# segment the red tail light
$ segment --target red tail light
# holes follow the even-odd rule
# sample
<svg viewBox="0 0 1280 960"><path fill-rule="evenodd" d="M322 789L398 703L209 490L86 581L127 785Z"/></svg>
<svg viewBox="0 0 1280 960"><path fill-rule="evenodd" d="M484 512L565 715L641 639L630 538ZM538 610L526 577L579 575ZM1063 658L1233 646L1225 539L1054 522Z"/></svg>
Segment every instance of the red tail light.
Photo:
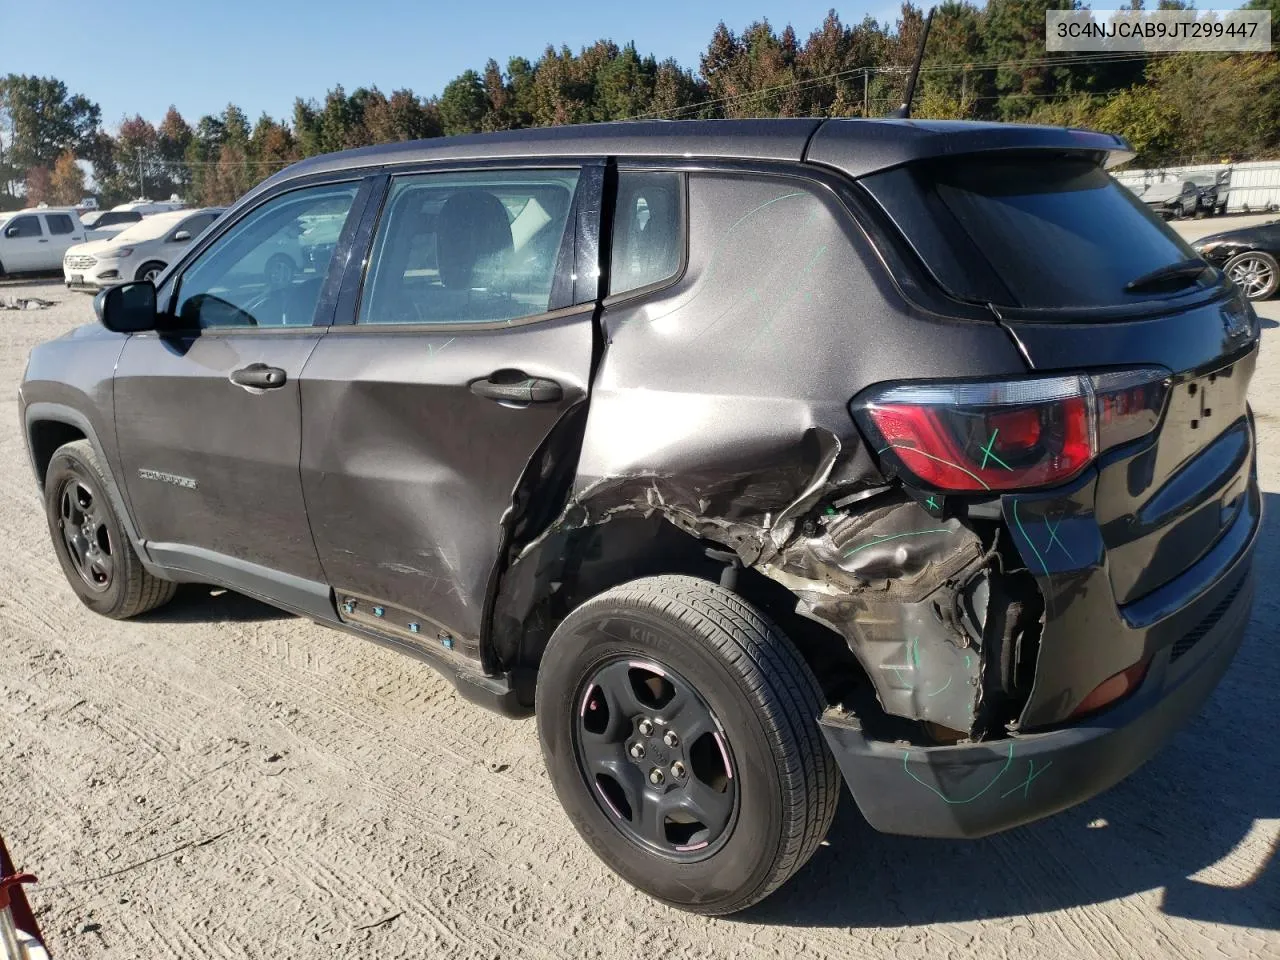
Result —
<svg viewBox="0 0 1280 960"><path fill-rule="evenodd" d="M905 384L874 391L857 402L853 412L886 467L927 489L964 492L1016 490L1061 483L1081 472L1101 451L1149 433L1160 420L1168 384L1169 372L1155 367L1093 376L1070 375L981 383L943 384Z"/></svg>
<svg viewBox="0 0 1280 960"><path fill-rule="evenodd" d="M1139 686L1145 676L1150 661L1144 659L1104 681L1080 702L1070 716L1074 719L1093 712L1113 703Z"/></svg>

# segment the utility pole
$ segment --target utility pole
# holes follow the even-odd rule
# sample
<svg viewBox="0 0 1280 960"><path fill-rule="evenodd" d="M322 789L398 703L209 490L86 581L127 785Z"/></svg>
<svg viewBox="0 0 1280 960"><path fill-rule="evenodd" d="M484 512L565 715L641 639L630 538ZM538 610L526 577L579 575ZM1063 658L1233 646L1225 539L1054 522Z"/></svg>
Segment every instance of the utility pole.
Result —
<svg viewBox="0 0 1280 960"><path fill-rule="evenodd" d="M864 90L863 103L863 118L869 117L869 77L870 71L868 67L863 67Z"/></svg>
<svg viewBox="0 0 1280 960"><path fill-rule="evenodd" d="M143 162L142 153L140 146L137 150L138 167L140 187L140 194L139 199L145 199L145 183Z"/></svg>

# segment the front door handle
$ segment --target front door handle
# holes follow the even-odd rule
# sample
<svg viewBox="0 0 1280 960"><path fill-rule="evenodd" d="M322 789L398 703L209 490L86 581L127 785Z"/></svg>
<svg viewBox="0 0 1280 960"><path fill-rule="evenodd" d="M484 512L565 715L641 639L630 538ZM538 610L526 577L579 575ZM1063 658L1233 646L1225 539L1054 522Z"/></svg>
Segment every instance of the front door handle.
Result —
<svg viewBox="0 0 1280 960"><path fill-rule="evenodd" d="M263 363L253 363L243 368L233 371L229 378L232 383L242 387L253 389L273 389L281 387L286 383L287 379L286 371L280 368L269 366Z"/></svg>
<svg viewBox="0 0 1280 960"><path fill-rule="evenodd" d="M474 381L470 385L470 390L475 395L496 401L505 405L523 406L533 403L555 403L563 398L563 389L559 383L550 379L529 376L518 370L500 370L486 378Z"/></svg>

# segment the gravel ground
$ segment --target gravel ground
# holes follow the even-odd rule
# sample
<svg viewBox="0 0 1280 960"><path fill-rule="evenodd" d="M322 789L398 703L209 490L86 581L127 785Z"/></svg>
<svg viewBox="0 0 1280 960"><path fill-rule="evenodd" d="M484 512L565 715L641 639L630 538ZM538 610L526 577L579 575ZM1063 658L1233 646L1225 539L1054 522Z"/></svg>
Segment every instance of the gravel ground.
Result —
<svg viewBox="0 0 1280 960"><path fill-rule="evenodd" d="M0 745L9 759L0 782L0 827L17 861L42 877L31 895L57 958L499 957L504 958L799 957L1280 957L1280 747L1272 738L1278 706L1280 594L1270 592L1280 568L1280 300L1261 307L1269 319L1253 395L1263 446L1261 474L1269 511L1258 559L1259 595L1245 646L1204 713L1139 773L1099 798L1049 820L978 842L944 842L879 836L864 826L847 794L828 843L788 887L745 916L706 920L648 902L601 867L573 832L543 772L532 722L506 721L465 703L429 667L232 594L185 587L173 605L137 621L122 624L95 617L75 601L55 562L19 435L14 394L30 347L92 317L89 297L67 294L55 283L5 284L0 297L34 295L60 301L49 311L0 312L0 577ZM1227 226L1217 220L1178 225L1202 233Z"/></svg>

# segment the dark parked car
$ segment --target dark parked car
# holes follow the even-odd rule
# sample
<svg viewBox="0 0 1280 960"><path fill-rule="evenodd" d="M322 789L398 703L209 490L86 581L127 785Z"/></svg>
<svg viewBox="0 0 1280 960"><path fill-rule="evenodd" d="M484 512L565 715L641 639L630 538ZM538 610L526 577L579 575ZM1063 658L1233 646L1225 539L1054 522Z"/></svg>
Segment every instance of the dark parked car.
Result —
<svg viewBox="0 0 1280 960"><path fill-rule="evenodd" d="M1280 219L1263 224L1211 235L1197 241L1192 245L1202 257L1220 268L1239 285L1250 300L1264 300L1274 295L1280 286Z"/></svg>
<svg viewBox="0 0 1280 960"><path fill-rule="evenodd" d="M137 223L143 219L141 212L134 210L107 210L86 213L80 220L87 229L101 229L106 227Z"/></svg>
<svg viewBox="0 0 1280 960"><path fill-rule="evenodd" d="M1258 352L1258 320L1245 300L1105 170L1130 155L1122 139L1086 131L967 123L789 119L577 126L383 146L306 160L266 181L222 217L162 278L99 293L100 323L34 349L21 391L21 414L57 557L78 597L104 616L133 617L172 598L177 581L215 582L426 660L451 675L463 697L536 720L551 782L585 841L620 875L654 896L699 913L730 913L760 900L791 876L824 839L844 780L876 830L937 837L978 837L1063 810L1126 777L1201 708L1233 656L1248 620L1260 506L1247 390ZM328 260L281 287L242 267L289 224L344 218Z"/></svg>
<svg viewBox="0 0 1280 960"><path fill-rule="evenodd" d="M1212 175L1205 174L1188 177L1180 182L1170 181L1146 185L1138 193L1144 202L1165 219L1180 219L1193 216L1198 217L1225 212L1227 200L1227 189Z"/></svg>

